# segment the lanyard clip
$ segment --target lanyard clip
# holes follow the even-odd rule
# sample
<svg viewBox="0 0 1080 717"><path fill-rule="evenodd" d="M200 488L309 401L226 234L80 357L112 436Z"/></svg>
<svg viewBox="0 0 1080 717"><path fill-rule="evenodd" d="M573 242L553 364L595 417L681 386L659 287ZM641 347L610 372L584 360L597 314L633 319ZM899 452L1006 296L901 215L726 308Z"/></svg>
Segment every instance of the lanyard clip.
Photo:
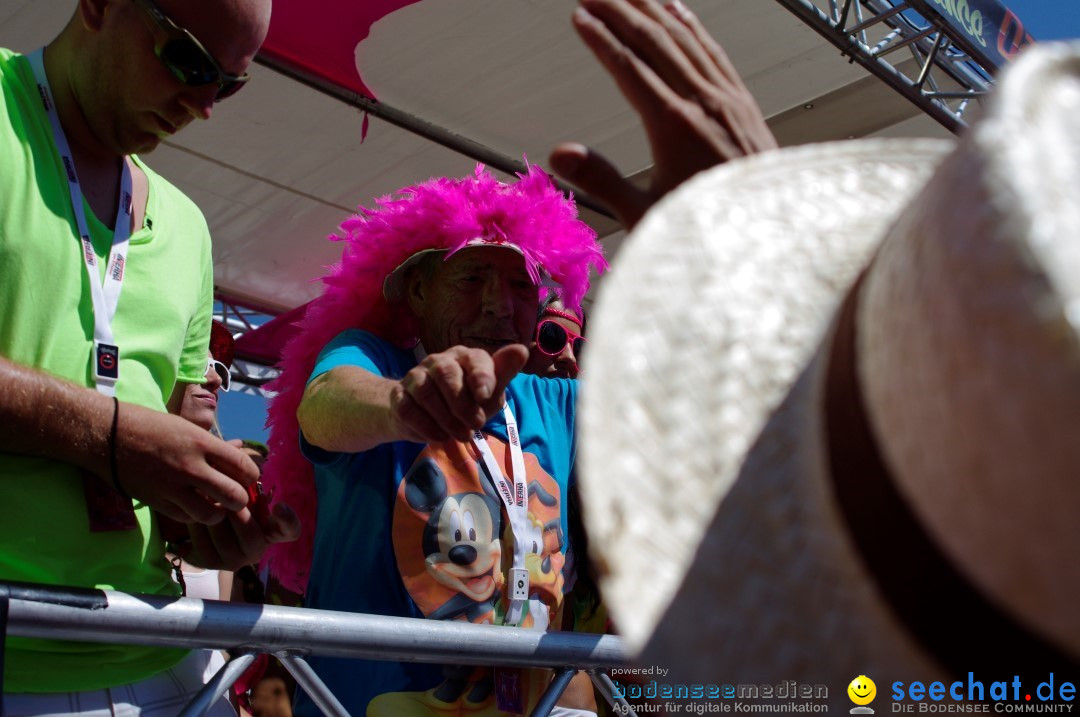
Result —
<svg viewBox="0 0 1080 717"><path fill-rule="evenodd" d="M529 571L525 568L511 568L510 575L511 600L516 601L524 601L529 599Z"/></svg>

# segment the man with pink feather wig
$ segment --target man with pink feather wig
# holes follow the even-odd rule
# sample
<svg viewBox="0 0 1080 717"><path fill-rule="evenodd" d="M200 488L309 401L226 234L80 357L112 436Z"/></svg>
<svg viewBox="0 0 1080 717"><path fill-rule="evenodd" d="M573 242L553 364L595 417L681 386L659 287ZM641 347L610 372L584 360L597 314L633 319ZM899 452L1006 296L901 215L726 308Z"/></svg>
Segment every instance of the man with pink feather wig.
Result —
<svg viewBox="0 0 1080 717"><path fill-rule="evenodd" d="M324 279L325 293L309 306L296 339L287 347L271 411L271 456L263 478L279 498L298 508L307 530L299 543L275 549L267 558L285 586L306 592L306 605L316 608L543 628L560 624L567 552L565 503L576 447L574 429L575 381L520 374L542 296L555 291L567 306L578 307L588 286L590 269L606 269L595 235L543 171L534 166L514 184L502 184L480 166L471 177L433 179L378 202L342 224L343 258ZM446 709L478 714L527 709L541 694L546 675L399 663L312 658L312 665L351 713L375 715L444 713ZM315 706L300 696L297 714L317 714Z"/></svg>

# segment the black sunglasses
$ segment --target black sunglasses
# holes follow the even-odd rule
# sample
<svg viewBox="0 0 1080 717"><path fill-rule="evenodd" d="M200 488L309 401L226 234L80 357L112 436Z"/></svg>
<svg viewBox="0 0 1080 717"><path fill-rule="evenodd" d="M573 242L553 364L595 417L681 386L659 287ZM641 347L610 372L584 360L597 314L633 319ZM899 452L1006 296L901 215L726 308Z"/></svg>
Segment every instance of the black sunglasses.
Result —
<svg viewBox="0 0 1080 717"><path fill-rule="evenodd" d="M572 342L572 349L575 356L579 361L586 339L578 334L574 334L553 320L545 319L538 323L535 337L536 343L541 352L550 356L557 356L563 351L567 344Z"/></svg>
<svg viewBox="0 0 1080 717"><path fill-rule="evenodd" d="M251 77L246 73L238 76L226 73L205 48L189 31L177 25L151 0L135 0L136 4L150 17L160 32L155 34L155 54L170 72L185 86L195 87L215 84L219 87L214 101L219 101L236 93Z"/></svg>

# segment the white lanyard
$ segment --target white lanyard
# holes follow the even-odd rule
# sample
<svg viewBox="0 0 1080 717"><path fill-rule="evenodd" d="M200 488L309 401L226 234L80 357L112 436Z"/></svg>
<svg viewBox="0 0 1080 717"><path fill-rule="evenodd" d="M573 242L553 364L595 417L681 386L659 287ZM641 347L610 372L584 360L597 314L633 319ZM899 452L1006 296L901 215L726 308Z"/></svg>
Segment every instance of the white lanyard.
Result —
<svg viewBox="0 0 1080 717"><path fill-rule="evenodd" d="M525 560L526 556L528 527L527 508L528 493L523 453L517 424L508 404L504 404L503 409L511 458L512 475L509 482L500 468L482 431L473 431L472 440L481 457L485 472L505 506L514 540L513 564L510 573L510 591L509 610L504 621L505 625L519 625L525 615L525 609L529 601L529 575ZM413 353L419 364L428 354L421 343L414 347Z"/></svg>
<svg viewBox="0 0 1080 717"><path fill-rule="evenodd" d="M94 373L97 390L106 395L114 396L119 368L119 349L115 342L111 324L117 307L122 285L129 242L132 211L132 178L126 158L122 158L121 192L117 211L113 241L103 286L97 266L97 260L90 237L83 206L83 196L69 145L61 125L43 63L43 50L39 49L27 56L33 70L42 102L53 129L54 140L67 174L72 204L82 247L83 258L89 280L95 325L94 332Z"/></svg>
<svg viewBox="0 0 1080 717"><path fill-rule="evenodd" d="M510 608L504 624L516 625L521 622L529 597L529 575L525 563L527 543L527 488L524 461L517 424L508 404L504 404L503 413L505 418L512 466L512 475L509 481L500 468L482 432L474 430L472 440L480 454L487 474L506 508L514 540L513 566L510 572Z"/></svg>

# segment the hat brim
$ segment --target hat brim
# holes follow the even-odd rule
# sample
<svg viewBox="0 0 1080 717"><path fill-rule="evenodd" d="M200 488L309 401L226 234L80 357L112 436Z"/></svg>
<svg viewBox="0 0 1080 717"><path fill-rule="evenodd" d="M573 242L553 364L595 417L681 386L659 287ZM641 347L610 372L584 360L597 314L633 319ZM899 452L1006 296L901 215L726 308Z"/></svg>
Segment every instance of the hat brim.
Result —
<svg viewBox="0 0 1080 717"><path fill-rule="evenodd" d="M692 179L658 204L629 237L597 301L590 341L590 365L581 406L583 502L604 598L622 635L647 663L680 669L679 682L708 684L718 679L759 683L883 674L934 675L939 668L912 644L876 596L844 534L826 485L816 393L820 390L820 361L814 360L838 306L899 213L953 145L940 141L864 140L783 150L718 167Z"/></svg>
<svg viewBox="0 0 1080 717"><path fill-rule="evenodd" d="M404 280L408 269L416 265L426 256L433 253L447 253L450 249L434 248L416 252L396 267L385 279L383 285L383 295L388 303L395 303L403 300L405 296L405 289ZM526 260L525 255L521 248L514 244L506 242L490 242L479 238L466 243L460 250L477 247L505 248L514 251Z"/></svg>

